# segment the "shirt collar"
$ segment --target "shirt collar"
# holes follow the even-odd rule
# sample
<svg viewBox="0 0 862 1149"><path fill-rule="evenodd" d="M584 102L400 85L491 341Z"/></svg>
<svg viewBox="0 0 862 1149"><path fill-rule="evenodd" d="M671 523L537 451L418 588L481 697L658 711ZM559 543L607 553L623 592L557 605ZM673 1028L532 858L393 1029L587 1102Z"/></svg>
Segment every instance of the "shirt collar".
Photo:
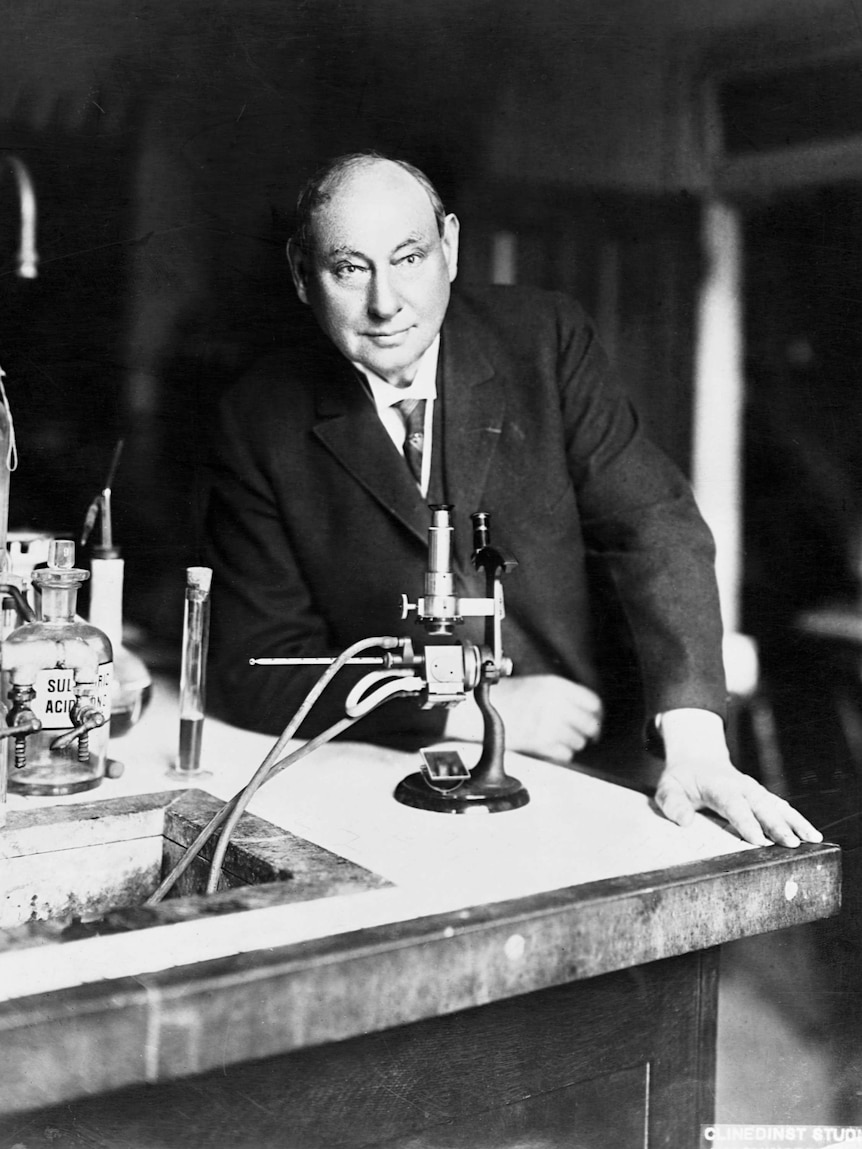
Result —
<svg viewBox="0 0 862 1149"><path fill-rule="evenodd" d="M353 364L367 382L375 406L378 410L393 406L406 398L423 399L436 399L436 380L440 343L440 335L438 334L420 359L415 377L408 386L399 388L388 383L380 377L357 363Z"/></svg>

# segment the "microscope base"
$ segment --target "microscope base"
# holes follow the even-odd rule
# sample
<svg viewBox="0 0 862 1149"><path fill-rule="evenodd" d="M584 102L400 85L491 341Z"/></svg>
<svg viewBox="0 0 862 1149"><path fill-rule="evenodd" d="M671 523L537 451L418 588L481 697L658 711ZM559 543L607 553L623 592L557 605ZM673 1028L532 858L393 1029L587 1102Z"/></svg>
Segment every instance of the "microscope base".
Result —
<svg viewBox="0 0 862 1149"><path fill-rule="evenodd" d="M517 778L507 777L504 786L489 791L478 784L468 781L449 791L433 788L421 771L404 778L395 789L394 796L397 801L411 807L436 812L456 814L504 812L525 806L530 801L528 792Z"/></svg>

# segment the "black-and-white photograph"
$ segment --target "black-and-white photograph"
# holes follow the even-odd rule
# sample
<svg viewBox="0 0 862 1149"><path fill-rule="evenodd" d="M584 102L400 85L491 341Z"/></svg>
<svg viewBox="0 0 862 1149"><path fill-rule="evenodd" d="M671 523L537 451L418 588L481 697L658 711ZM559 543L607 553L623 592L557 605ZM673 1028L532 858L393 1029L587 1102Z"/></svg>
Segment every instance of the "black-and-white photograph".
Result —
<svg viewBox="0 0 862 1149"><path fill-rule="evenodd" d="M862 1144L862 39L862 7L854 0L83 0L0 1L0 1149L805 1149Z"/></svg>

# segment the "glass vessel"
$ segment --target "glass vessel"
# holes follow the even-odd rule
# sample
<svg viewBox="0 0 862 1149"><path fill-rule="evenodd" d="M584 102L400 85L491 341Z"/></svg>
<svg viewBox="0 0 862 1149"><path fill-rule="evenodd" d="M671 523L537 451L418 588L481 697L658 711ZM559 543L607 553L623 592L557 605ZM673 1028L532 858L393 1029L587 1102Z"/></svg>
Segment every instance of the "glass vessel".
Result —
<svg viewBox="0 0 862 1149"><path fill-rule="evenodd" d="M123 605L124 561L115 550L104 557L101 553L102 548L96 548L90 565L91 573L89 622L108 636L113 650L113 676L111 692L111 738L118 738L138 722L150 700L152 689L152 679L142 659L123 644Z"/></svg>
<svg viewBox="0 0 862 1149"><path fill-rule="evenodd" d="M179 752L175 769L183 774L199 774L201 770L200 758L205 708L205 682L209 635L210 609L211 567L188 567L187 571L180 690L180 725Z"/></svg>
<svg viewBox="0 0 862 1149"><path fill-rule="evenodd" d="M37 621L23 624L10 633L3 646L3 684L7 702L6 725L19 726L25 733L5 738L9 792L33 795L64 795L97 787L105 776L111 712L112 647L104 632L76 617L77 591L90 573L74 566L74 543L69 540L51 540L47 567L32 572L37 601Z"/></svg>

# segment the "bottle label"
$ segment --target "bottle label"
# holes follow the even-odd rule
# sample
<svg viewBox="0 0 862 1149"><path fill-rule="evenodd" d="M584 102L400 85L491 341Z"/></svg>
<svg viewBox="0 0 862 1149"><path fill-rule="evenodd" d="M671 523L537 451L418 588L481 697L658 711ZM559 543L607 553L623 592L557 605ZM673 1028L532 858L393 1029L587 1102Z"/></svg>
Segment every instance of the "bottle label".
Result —
<svg viewBox="0 0 862 1149"><path fill-rule="evenodd" d="M73 669L54 668L40 670L35 677L34 686L36 694L29 706L41 722L44 729L68 729L72 727L71 712L76 700L75 689L75 674ZM97 705L107 719L111 717L111 684L113 672L113 663L99 664L95 695Z"/></svg>

